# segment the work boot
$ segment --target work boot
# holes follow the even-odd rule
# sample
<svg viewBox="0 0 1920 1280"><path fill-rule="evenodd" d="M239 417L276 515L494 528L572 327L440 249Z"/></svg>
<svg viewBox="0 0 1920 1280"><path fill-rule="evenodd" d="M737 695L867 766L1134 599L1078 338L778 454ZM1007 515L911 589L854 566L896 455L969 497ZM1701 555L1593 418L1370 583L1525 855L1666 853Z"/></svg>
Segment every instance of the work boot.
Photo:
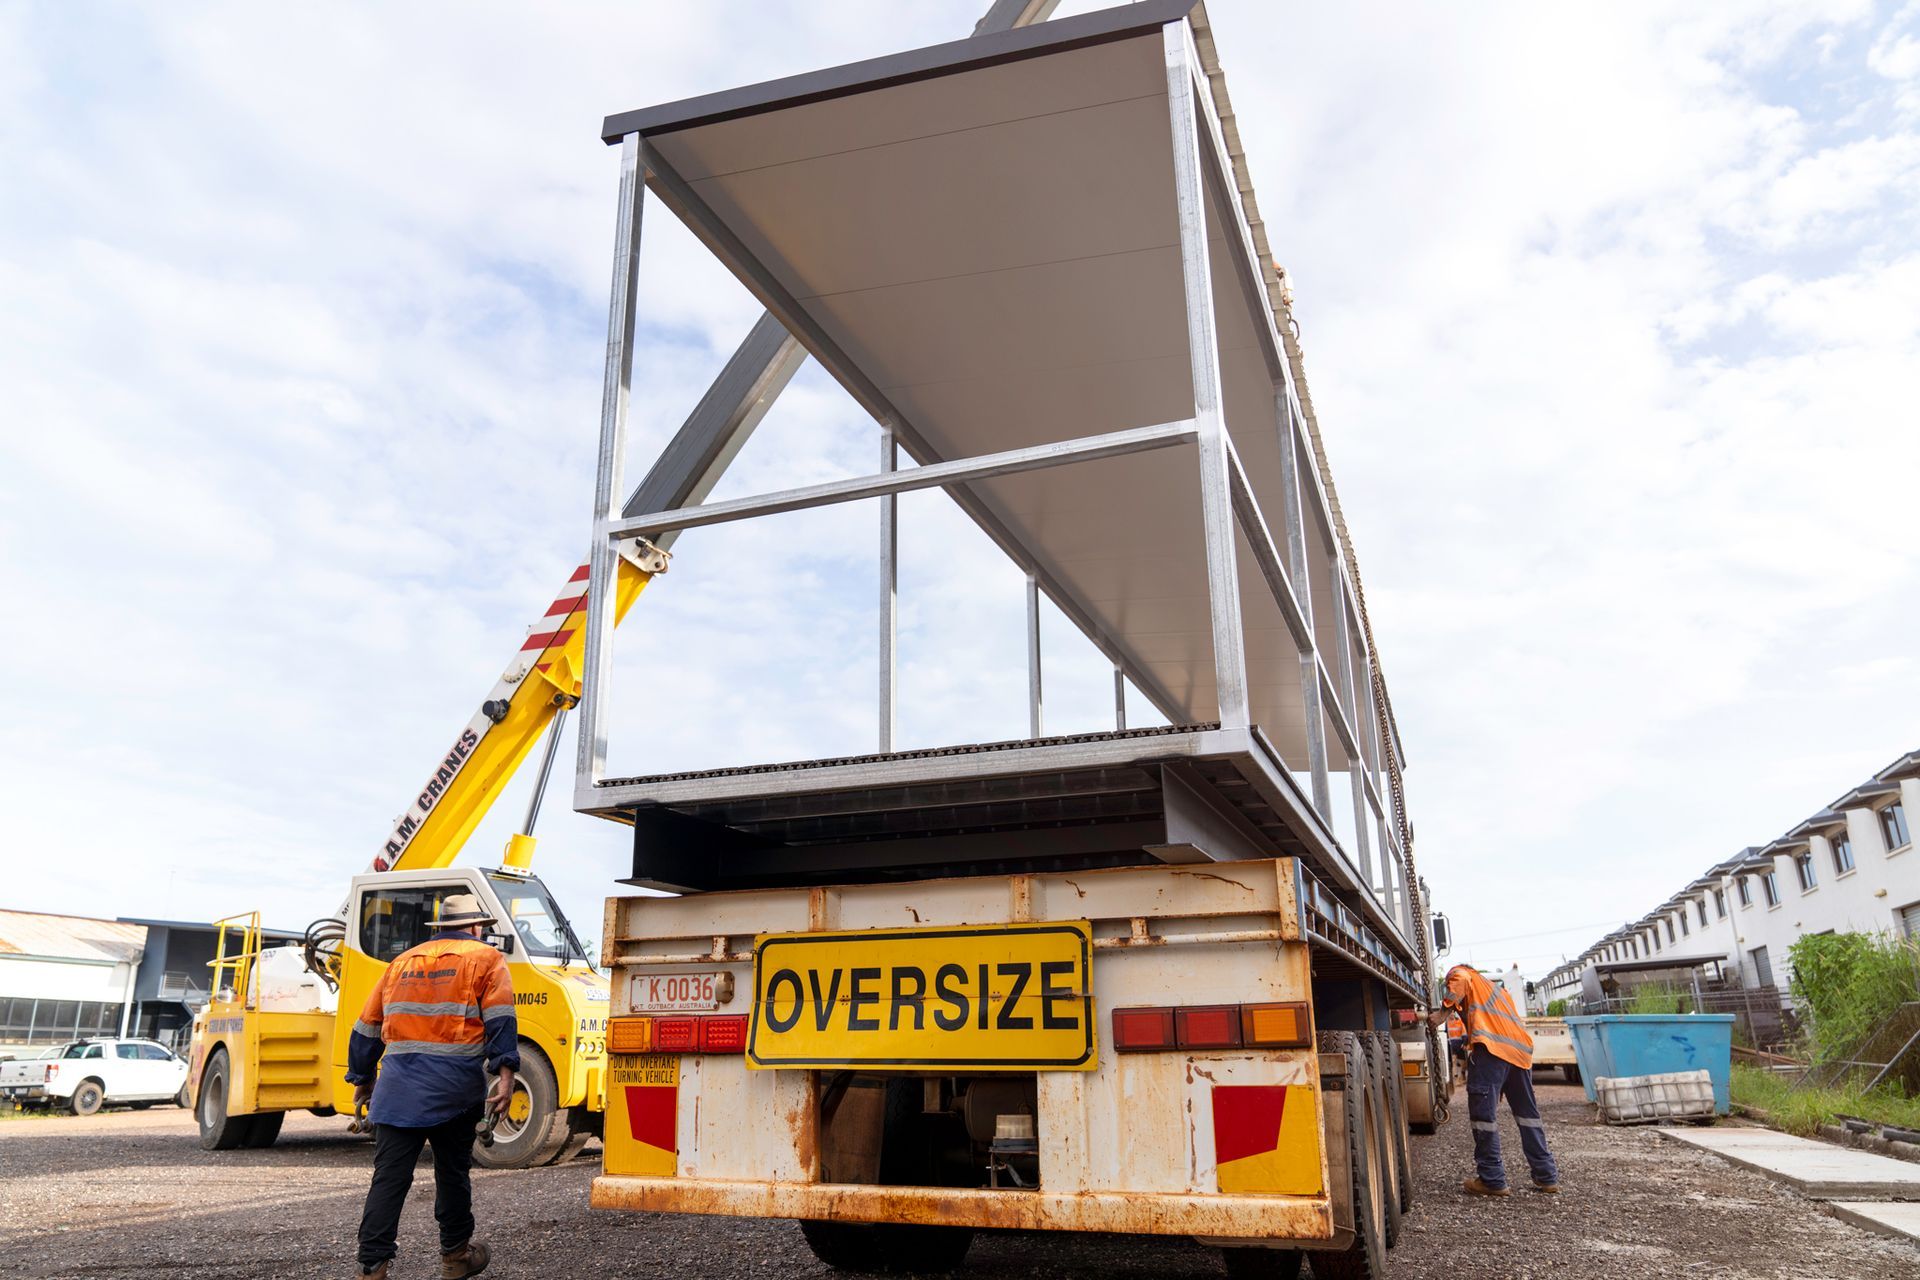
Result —
<svg viewBox="0 0 1920 1280"><path fill-rule="evenodd" d="M355 1274L361 1280L387 1280L390 1263L383 1261L371 1270L357 1264Z"/></svg>
<svg viewBox="0 0 1920 1280"><path fill-rule="evenodd" d="M466 1277L476 1276L485 1270L490 1260L490 1251L484 1243L470 1241L456 1250L441 1253L443 1280L462 1280Z"/></svg>
<svg viewBox="0 0 1920 1280"><path fill-rule="evenodd" d="M1492 1197L1503 1197L1510 1194L1509 1189L1504 1187L1493 1187L1485 1183L1477 1175L1465 1180L1462 1185L1465 1192L1471 1194Z"/></svg>
<svg viewBox="0 0 1920 1280"><path fill-rule="evenodd" d="M1558 1194L1561 1186L1556 1182L1547 1182L1533 1181L1532 1186L1535 1191L1550 1194Z"/></svg>

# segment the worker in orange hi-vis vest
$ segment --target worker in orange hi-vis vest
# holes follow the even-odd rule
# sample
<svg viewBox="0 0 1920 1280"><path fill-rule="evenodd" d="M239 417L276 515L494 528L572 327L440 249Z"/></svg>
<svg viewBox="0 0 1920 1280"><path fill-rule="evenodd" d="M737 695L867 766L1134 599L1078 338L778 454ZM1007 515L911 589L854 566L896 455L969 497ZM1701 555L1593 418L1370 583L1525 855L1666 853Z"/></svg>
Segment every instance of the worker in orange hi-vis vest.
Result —
<svg viewBox="0 0 1920 1280"><path fill-rule="evenodd" d="M470 1169L472 1148L484 1108L501 1113L511 1096L519 1061L513 989L504 955L480 939L485 926L494 922L473 894L451 894L440 903L433 937L396 958L370 994L350 1037L348 1081L356 1086L355 1104L366 1105L375 1128L374 1173L361 1220L358 1251L359 1275L384 1280L395 1255L399 1219L423 1146L432 1145L443 1278L455 1280L480 1274L491 1260L487 1245L474 1240ZM490 1093L485 1082L488 1071L499 1073Z"/></svg>
<svg viewBox="0 0 1920 1280"><path fill-rule="evenodd" d="M1435 1025L1454 1013L1464 1022L1469 1050L1467 1085L1469 1117L1474 1139L1476 1174L1462 1184L1467 1193L1503 1197L1509 1193L1496 1114L1497 1101L1504 1095L1518 1125L1534 1189L1555 1194L1560 1189L1557 1168L1546 1143L1544 1126L1531 1083L1532 1040L1509 992L1495 987L1473 967L1461 964L1447 972L1444 1003L1429 1016Z"/></svg>

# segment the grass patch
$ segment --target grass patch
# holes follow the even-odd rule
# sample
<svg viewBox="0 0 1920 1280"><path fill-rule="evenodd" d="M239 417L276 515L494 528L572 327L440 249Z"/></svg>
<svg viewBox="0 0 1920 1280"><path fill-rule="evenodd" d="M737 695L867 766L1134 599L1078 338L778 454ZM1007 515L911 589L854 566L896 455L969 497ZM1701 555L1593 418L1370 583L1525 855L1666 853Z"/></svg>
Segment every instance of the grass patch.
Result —
<svg viewBox="0 0 1920 1280"><path fill-rule="evenodd" d="M1839 1124L1839 1114L1861 1117L1872 1122L1920 1130L1920 1099L1905 1098L1885 1088L1868 1092L1856 1087L1834 1088L1795 1088L1787 1078L1754 1066L1736 1063L1732 1069L1732 1098L1738 1104L1764 1111L1771 1125L1802 1136L1812 1135L1821 1124Z"/></svg>

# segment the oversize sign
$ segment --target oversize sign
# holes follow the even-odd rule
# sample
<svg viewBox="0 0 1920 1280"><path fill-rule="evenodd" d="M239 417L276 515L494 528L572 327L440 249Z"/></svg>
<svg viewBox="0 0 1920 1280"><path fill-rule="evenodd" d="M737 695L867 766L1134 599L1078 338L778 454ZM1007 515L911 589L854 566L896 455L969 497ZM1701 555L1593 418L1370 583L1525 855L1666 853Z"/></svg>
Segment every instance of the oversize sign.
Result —
<svg viewBox="0 0 1920 1280"><path fill-rule="evenodd" d="M1092 1070L1096 1060L1090 976L1091 933L1088 921L1025 925L764 935L755 940L753 1017L746 1057L750 1068L949 1067L977 1070Z"/></svg>

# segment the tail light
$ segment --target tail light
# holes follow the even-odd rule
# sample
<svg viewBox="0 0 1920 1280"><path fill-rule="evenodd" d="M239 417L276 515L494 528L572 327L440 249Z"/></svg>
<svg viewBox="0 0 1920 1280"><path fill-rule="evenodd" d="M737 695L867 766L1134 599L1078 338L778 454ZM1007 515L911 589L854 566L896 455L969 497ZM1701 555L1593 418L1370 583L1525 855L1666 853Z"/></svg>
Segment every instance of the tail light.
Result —
<svg viewBox="0 0 1920 1280"><path fill-rule="evenodd" d="M1302 1048L1312 1044L1311 1021L1306 1003L1127 1008L1112 1011L1113 1046L1117 1052L1141 1052L1179 1049Z"/></svg>
<svg viewBox="0 0 1920 1280"><path fill-rule="evenodd" d="M621 1016L610 1019L608 1030L608 1047L610 1052L620 1054L634 1054L650 1052L653 1047L653 1018L641 1016Z"/></svg>
<svg viewBox="0 0 1920 1280"><path fill-rule="evenodd" d="M683 1054L698 1053L740 1053L746 1048L749 1021L746 1015L674 1015L670 1016L624 1015L609 1020L608 1051L617 1054L661 1053Z"/></svg>

